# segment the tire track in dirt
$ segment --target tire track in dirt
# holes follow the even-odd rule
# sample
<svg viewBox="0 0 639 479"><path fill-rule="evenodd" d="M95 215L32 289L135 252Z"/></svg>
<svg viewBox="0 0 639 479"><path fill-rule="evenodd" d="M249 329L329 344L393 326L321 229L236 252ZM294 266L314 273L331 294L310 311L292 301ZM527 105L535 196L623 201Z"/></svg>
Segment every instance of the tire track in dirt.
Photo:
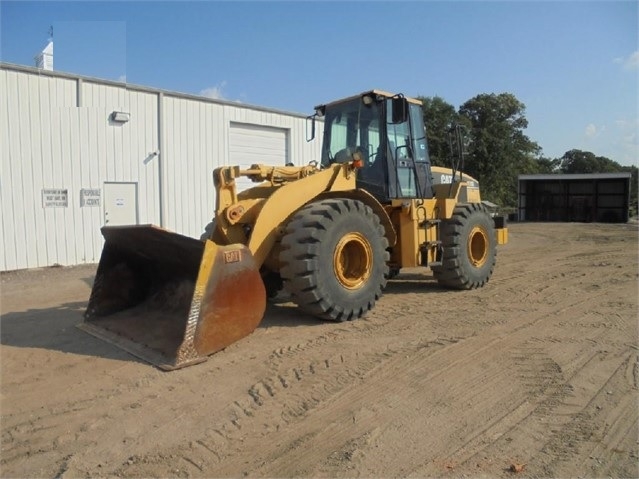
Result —
<svg viewBox="0 0 639 479"><path fill-rule="evenodd" d="M579 445L593 436L599 427L595 417L589 411L591 404L601 393L601 388L586 388L584 384L592 386L595 373L605 379L614 376L627 362L627 357L604 358L601 353L595 352L578 357L581 363L570 377L565 371L540 348L536 346L517 351L515 359L520 363L520 379L529 390L528 397L537 399L533 407L517 408L520 413L516 421L501 424L501 431L487 430L482 441L474 440L458 450L448 460L456 465L454 474L472 474L477 472L477 465L489 458L502 458L503 462L489 471L496 474L508 467L508 457L514 463L527 463L527 471L534 476L553 477L562 476L556 470L561 459L574 456ZM574 475L577 468L565 472ZM531 441L540 446L531 448ZM549 440L542 439L549 436Z"/></svg>
<svg viewBox="0 0 639 479"><path fill-rule="evenodd" d="M343 391L357 387L370 372L381 367L397 355L405 355L416 349L436 349L446 347L447 339L408 345L401 348L372 353L344 352L325 359L303 362L294 358L286 364L250 387L245 397L235 400L230 408L227 421L203 437L191 442L186 446L179 448L178 456L184 459L183 467L188 468L188 463L202 464L207 462L211 449L216 452L216 473L224 471L222 461L231 459L231 467L236 467L234 459L237 453L237 445L249 440L254 441L272 434L276 434L312 415L314 410ZM139 467L126 467L116 472L128 475L147 475L153 472ZM152 464L158 461L152 456L146 456L140 461L144 464Z"/></svg>
<svg viewBox="0 0 639 479"><path fill-rule="evenodd" d="M627 295L636 293L636 274L617 275L617 264L637 262L636 251L619 249L596 239L584 255L569 257L542 240L528 251L519 250L514 243L500 251L496 273L486 289L458 293L440 290L427 275L404 275L389 284L388 293L366 319L351 323L280 329L277 321L203 364L165 375L137 362L67 361L76 367L59 369L53 360L40 376L32 375L16 397L29 398L25 388L41 385L51 397L40 411L28 403L3 416L2 475L111 477L118 474L133 476L294 476L333 477L482 475L507 476L508 461L521 458L533 476L589 475L636 476L630 462L636 450L636 411L632 410L639 372L636 359L636 300L628 302ZM102 367L94 377L54 388L57 378L89 372L94 364ZM531 259L530 251L549 254L543 261ZM589 455L595 458L582 466L578 460ZM602 256L591 256L598 246Z"/></svg>
<svg viewBox="0 0 639 479"><path fill-rule="evenodd" d="M545 394L552 399L552 402L544 401L545 406L556 403L557 397L562 398L570 391L564 389L562 377L556 378L556 374L549 374L561 372L555 367L546 367L542 369L548 373L546 378L541 377L542 385L548 382L548 377L555 378L555 382L549 382L552 387L548 386L545 389ZM554 318L554 314L548 314L546 317L525 325L525 329L514 326L510 334L504 333L508 336L504 338L499 342L512 344L519 338L525 341L529 330L542 326L540 322L544 321L548 322L552 322ZM571 315L579 316L579 314L588 310L592 305L598 301L598 296L592 296L589 301L585 303L580 301L574 302L569 302L560 309L560 312L566 312L571 311ZM440 365L432 369L438 371L444 371L449 367L459 367L460 365L453 362L451 366ZM503 344L497 345L489 343L489 348L496 348L503 351L509 349L506 347L502 348ZM419 363L411 365L413 374L419 371ZM558 393L556 390L556 384L562 385ZM474 384L470 384L466 386L472 390ZM464 341L463 346L467 346L470 341ZM485 352L483 347L478 352L478 354ZM467 358L465 366L470 366ZM517 333L517 337L514 337L512 333ZM278 472L275 470L269 470L269 472ZM541 380L538 376L536 380ZM552 365L552 361L548 364Z"/></svg>
<svg viewBox="0 0 639 479"><path fill-rule="evenodd" d="M402 374L407 354L411 359L412 376L429 383L450 370L461 368L470 368L479 358L496 349L502 351L516 339L505 330L498 338L485 342L473 338L478 346L471 353L454 351L433 365L425 358L435 357L455 347L457 342L435 351L430 350L426 356L420 353L426 348L421 345L366 357L353 354L345 358L343 354L329 360L328 364L350 365L337 375L338 368L333 368L327 375L327 379L320 379L317 362L286 369L277 368L277 373L265 378L249 389L248 397L235 402L237 409L228 426L217 432L231 444L230 451L234 458L237 452L231 445L245 437L239 431L245 429L260 437L290 427L295 428L304 417L306 423L319 410L325 418L349 409L342 398L347 397L347 403L365 402L365 397ZM442 401L462 402L481 397L486 404L496 401L492 391L505 388L512 379L506 370L501 369L491 375L479 375L472 381L461 384ZM352 433L352 424L346 420L346 429L336 426L330 432L331 440L327 449L316 449L316 453L309 456L306 465L301 464L294 474L313 473L312 466L335 455L333 444L342 432ZM314 387L304 390L302 397L294 395L293 381L299 381L306 371L313 376ZM269 423L270 430L259 432L250 424L263 420L267 409L270 422L275 417L281 417L280 423ZM287 450L300 448L303 444L284 445L284 451L278 450L275 455L262 461L266 464L274 462ZM409 380L407 386L402 384L398 394L411 397L411 390L419 389L414 381ZM207 460L191 450L184 454L192 463L201 464ZM550 387L543 384L550 380L541 378L543 396L554 397L558 394ZM260 474L281 475L284 471L271 467L259 470ZM322 441L324 434L320 432L316 435L301 435L314 443ZM582 309L590 307L582 302L567 304L564 309ZM223 464L216 466L216 471L224 472L226 467L236 468L236 464ZM126 470L118 471L136 474L148 472L138 469L130 471ZM341 451L354 441L352 437L345 440ZM254 466L257 459L252 455L245 460ZM372 431L362 429L358 437L370 435ZM520 329L517 337L526 338L527 331ZM465 345L473 340L469 339L458 344ZM220 454L219 444L216 452L223 458L228 456ZM296 355L300 353L305 348L296 348ZM332 402L337 402L337 406L328 407ZM290 388L284 396L279 393ZM526 328L533 328L535 324L528 324ZM538 321L553 319L549 316ZM332 368L324 367L322 373ZM428 375L429 370L437 371ZM558 384L563 384L560 377Z"/></svg>
<svg viewBox="0 0 639 479"><path fill-rule="evenodd" d="M203 427L193 424L201 416L193 413L204 394L184 398L181 393L166 402L157 395L143 395L145 389L162 389L162 382L175 383L174 379L184 372L179 371L166 375L153 370L152 378L147 376L106 391L102 394L92 395L81 402L88 404L94 401L110 401L116 413L107 415L104 420L105 428L111 426L101 445L86 441L82 434L76 435L75 442L86 446L87 452L71 453L71 460L65 459L71 473L76 472L80 473L87 470L72 468L78 463L101 465L129 462L130 458L128 451L141 442L134 439L138 434L142 436L151 433L166 441L162 430L170 430L186 410L194 416L187 427L195 433ZM262 401L261 397L268 398L278 389L278 382L283 387L307 376L311 377L315 370L338 362L335 357L324 360L298 365L254 384L249 390L250 400L235 399L225 408L213 415L214 423L224 425L217 433L224 438L239 425L243 414L250 410L251 403ZM304 354L353 332L342 328L303 343L275 350L267 362L271 370L276 366L282 356ZM89 416L88 406L79 410L72 404L67 403L59 410L49 410L50 417L38 417L38 423L52 423L55 428L65 424L70 416L83 411ZM288 408L284 417L300 415L312 407L318 400L313 396L294 398L286 404ZM389 325L394 326L402 323L360 321L352 324L353 330L364 335L372 334L375 330ZM348 383L361 374L355 369L348 370L337 378L337 382ZM187 370L186 375L193 371L198 371L197 377L204 382L209 374L205 368ZM135 428L112 427L113 423L126 424L138 423ZM134 419L139 409L146 412L144 420ZM178 438L188 433L166 433ZM165 424L159 425L158 418L167 418ZM85 417L88 422L95 423L95 417ZM233 367L228 365L218 365L218 369ZM123 443L120 448L112 446L117 442ZM31 435L32 431L25 431L25 437ZM341 354L339 362L346 362ZM177 392L173 386L169 386L170 390ZM114 399L123 396L122 401ZM85 430L80 425L80 433Z"/></svg>
<svg viewBox="0 0 639 479"><path fill-rule="evenodd" d="M564 427L556 431L544 445L540 452L546 456L543 467L537 469L540 474L547 474L550 470L554 474L565 475L570 471L579 470L583 473L598 476L610 474L617 477L637 477L637 459L626 445L636 443L638 434L636 428L639 415L631 394L620 394L637 390L636 386L629 380L627 372L637 363L636 353L628 352L624 355L614 356L600 354L578 371L572 379L575 386L586 390L586 394L581 394L582 401L563 404L558 409L558 415L566 420ZM616 458L614 465L602 470L596 459L603 456L611 456ZM574 456L590 457L589 464L575 463ZM593 379L602 379L595 383Z"/></svg>
<svg viewBox="0 0 639 479"><path fill-rule="evenodd" d="M626 314L614 313L619 322L602 322L603 311L610 311L610 306L619 303L599 301L601 294L589 301L593 309L587 309L581 314L571 314L566 316L583 319L558 322L557 327L545 327L540 329L554 334L547 338L533 338L528 342L529 346L514 358L520 369L524 368L529 371L523 378L526 383L537 383L541 377L547 377L542 383L549 385L551 389L559 387L559 391L540 403L540 407L516 423L521 445L518 450L510 434L500 450L498 443L492 444L488 439L489 449L478 447L474 454L464 454L456 458L464 466L461 470L456 468L452 475L477 473L475 466L480 467L489 457L495 457L494 448L503 458L506 453L522 457L530 456L530 443L539 442L554 421L556 431L562 432L562 437L581 437L571 433L569 420L580 426L582 435L590 434L598 428L596 421L582 411L587 405L582 401L600 395L601 391L589 391L582 384L603 383L614 373L616 366L629 362L625 358L629 350L637 347L626 341L613 340L615 330L625 330L628 338L636 338L636 308L627 308ZM568 344L580 344L583 355L576 358L561 356ZM546 457L544 463L550 462L550 469L537 469L536 474L544 476L556 476L554 462ZM614 350L625 352L611 361L605 362L610 347ZM635 282L630 282L632 289L617 291L611 296L633 294ZM571 400L572 396L579 398L583 403L566 407L562 402ZM630 477L634 477L635 468L633 462L633 467L617 468ZM633 437L623 436L627 444L636 444L637 434L635 429ZM508 464L504 463L500 468L492 467L492 473L497 474L504 471ZM584 333L575 338L575 327L587 328ZM574 467L558 475L572 475L576 472ZM557 380L558 376L547 373L553 369L565 379ZM564 365L563 369L549 356L548 352ZM575 457L574 451L563 451L564 456ZM636 414L627 416L636 426ZM536 437L537 441L529 441L524 438L530 435ZM580 441L574 440L569 441L573 448ZM618 421L621 416L617 416L612 419ZM598 276L599 282L606 277ZM555 448L561 456L562 450ZM563 433L563 426L569 432ZM603 351L600 345L606 345ZM610 276L615 276L613 269ZM530 466L531 473L536 473ZM635 367L626 369L634 371Z"/></svg>
<svg viewBox="0 0 639 479"><path fill-rule="evenodd" d="M306 345L297 345L293 347L283 348L277 351L275 351L272 357L276 358L281 361L285 357L288 359L302 353L307 354L309 350L315 347L321 348L326 346L328 343L341 340L340 339L339 335L331 335L331 342L322 337L319 341L312 340L314 341ZM262 402L263 406L268 401L272 401L276 394L272 394L273 390L273 384L277 384L274 378L266 379L263 383L258 383L257 387L253 390L253 394L249 394L254 402ZM331 400L330 398L338 395L341 390L334 392L330 391L327 399L314 397L311 393L310 397L312 400L313 407L307 408L302 407L301 413L303 418L313 414L315 410L323 408L325 403ZM362 329L364 332L368 332L376 334L380 334L385 327L388 327L388 322L383 324L377 323L370 323L365 325ZM554 314L565 313L572 310L579 310L581 305L581 311L585 311L590 306L579 303L569 304ZM509 413L512 417L506 420L510 423L514 420L514 416L522 416L521 406L519 409L516 408ZM554 398L560 393L552 392L552 388L549 386L542 390L546 391L550 398ZM283 375L278 375L277 380L284 386L285 382L288 385L286 373ZM354 444L358 442L357 440L353 439L346 442L343 449L348 452L349 449L348 444ZM305 436L307 440L315 442L319 439L313 434ZM328 453L327 457L339 457L339 453L332 452ZM370 431L362 431L362 434L358 437L365 437L370 434ZM537 377L537 381L541 381L543 384L549 380L547 379ZM302 371L305 369L303 368L294 368L290 370L294 373L296 371ZM345 329L345 337L352 333L352 330ZM295 448L302 447L298 441L294 443ZM398 326L398 321L395 324L396 329L401 330L403 326ZM554 299L561 299L562 295L558 293ZM475 384L470 384L467 386L471 389L477 385ZM591 298L591 302L596 301L597 297ZM568 392L562 390L561 394L566 395ZM506 383L503 377L498 381ZM293 415L293 420L294 420L301 416L298 416ZM245 411L247 410L244 406L239 409ZM255 396L263 399L256 401ZM526 325L527 328L531 328L534 324L532 325ZM548 407L548 400L544 404ZM285 403L283 407L290 407ZM347 457L349 454L352 458L352 453L347 453ZM576 311L571 311L574 316ZM494 400L493 398L489 398L488 401ZM555 402L550 401L550 404L555 404ZM549 315L546 319L552 319ZM299 401L299 398L295 398L295 401ZM548 296L544 298L548 301ZM344 387L343 391L348 391ZM301 404L305 404L303 399ZM496 424L501 424L498 420ZM541 300L541 294L538 294ZM508 340L512 342L512 338ZM560 380L559 384L563 384ZM267 398L265 402L263 398ZM288 421L286 421L286 425L288 425ZM319 457L315 459L319 461ZM529 410L527 415L530 415ZM386 368L387 364L383 366ZM523 416L527 417L524 413ZM553 377L552 375L548 377ZM282 380L283 377L284 383Z"/></svg>
<svg viewBox="0 0 639 479"><path fill-rule="evenodd" d="M21 420L22 415L3 415L2 467L5 472L18 471L23 467L25 457L30 464L44 464L38 475L48 476L61 468L60 461L66 465L71 464L78 451L87 450L102 450L104 460L108 461L111 456L109 449L117 449L117 444L127 440L125 435L122 431L127 429L126 424L135 424L134 417L139 416L140 408L158 400L159 396L152 394L132 401L121 393L127 389L120 386L93 391L86 397L65 403L55 402L47 407L42 407L26 421ZM108 411L95 412L95 403L109 403ZM119 422L123 428L111 428ZM67 451L61 458L60 451ZM50 430L49 434L42 433Z"/></svg>
<svg viewBox="0 0 639 479"><path fill-rule="evenodd" d="M120 384L115 387L91 391L86 397L52 406L25 422L19 422L20 415L4 417L4 425L11 424L3 433L3 466L8 466L27 452L31 452L30 461L34 461L38 455L44 455L41 462L52 462L49 453L72 442L83 445L88 452L72 453L64 458L64 463L72 466L77 462L104 464L128 459L127 448L134 446L136 434L159 433L158 428L166 430L187 410L193 410L201 400L200 395L186 398L177 393L172 400L166 401L157 394L142 394L145 389L163 389L162 384L172 384L183 373L179 371L167 375L155 370L129 381L121 381L123 369L140 369L140 364L130 363L118 368L106 375L120 378ZM266 396L273 393L273 385L278 381L284 386L306 376L314 374L314 370L323 365L312 363L298 366L274 377L268 377L248 389L254 403L261 395ZM343 334L351 334L346 330L342 328L287 349L289 354L304 353L319 347ZM64 430L68 425L80 431L71 436L63 434L51 443L43 438L41 445L33 441L34 434L42 430ZM248 411L246 401L235 400L226 413L231 426L241 416L237 410ZM300 414L317 401L312 398L302 398L289 405L290 415ZM110 403L112 412L97 418L91 412L91 406L97 402ZM367 334L385 324L362 321L354 324L355 330ZM86 438L101 429L110 429L103 436L102 444ZM284 349L274 351L269 360L275 365L284 353ZM347 382L350 376L357 377L357 372L346 371L345 375L338 377L338 381ZM83 381L83 387L77 386L66 392L65 397L86 387L87 381ZM203 381L210 373L201 367L197 376ZM338 363L334 358L324 360L324 367ZM140 410L146 411L144 420L140 421L137 417ZM165 424L158 425L161 420L150 418L168 418ZM175 386L166 386L170 393L176 392ZM218 413L216 424L225 423ZM136 428L125 428L125 424L137 424ZM113 428L113 423L120 423L123 427ZM113 447L113 443L122 443L121 448Z"/></svg>
<svg viewBox="0 0 639 479"><path fill-rule="evenodd" d="M524 237L522 243L526 245L526 250L519 251L520 244L514 236L508 245L504 246L500 256L505 256L503 264L498 263L495 274L491 281L492 285L512 282L539 273L560 270L564 267L578 268L584 266L583 262L589 259L593 260L593 265L614 262L622 264L628 260L631 252L636 248L636 241L627 241L623 238L618 239L623 243L628 243L627 248L621 247L617 241L610 241L608 235L610 230L614 231L618 230L619 225L593 225L586 236L580 228L571 229L569 225L553 225L551 229L553 235L546 232L549 228L545 225L526 225L531 227L524 233L517 231L516 235L520 234ZM588 245L591 251L584 251L571 255L565 253L571 249L570 245L573 241ZM566 237L556 234L556 229L564 229L570 234ZM628 227L632 231L636 231L636 227Z"/></svg>

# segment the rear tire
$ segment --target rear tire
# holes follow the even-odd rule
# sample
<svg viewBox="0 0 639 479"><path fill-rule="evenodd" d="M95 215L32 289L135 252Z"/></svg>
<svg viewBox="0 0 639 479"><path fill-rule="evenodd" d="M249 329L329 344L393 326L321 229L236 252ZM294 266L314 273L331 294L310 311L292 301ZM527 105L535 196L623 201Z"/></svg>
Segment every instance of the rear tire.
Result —
<svg viewBox="0 0 639 479"><path fill-rule="evenodd" d="M432 267L435 279L444 287L463 290L478 288L484 285L492 275L496 261L496 240L495 229L493 220L482 205L474 203L456 206L452 218L441 223L441 237L443 250L442 265Z"/></svg>
<svg viewBox="0 0 639 479"><path fill-rule="evenodd" d="M300 210L287 225L286 232L281 242L280 263L280 274L284 282L284 288L291 294L292 300L304 311L319 318L336 321L345 321L359 318L373 308L377 299L381 297L389 270L387 263L389 258L388 243L379 219L370 208L360 201L349 199L326 199L308 205Z"/></svg>

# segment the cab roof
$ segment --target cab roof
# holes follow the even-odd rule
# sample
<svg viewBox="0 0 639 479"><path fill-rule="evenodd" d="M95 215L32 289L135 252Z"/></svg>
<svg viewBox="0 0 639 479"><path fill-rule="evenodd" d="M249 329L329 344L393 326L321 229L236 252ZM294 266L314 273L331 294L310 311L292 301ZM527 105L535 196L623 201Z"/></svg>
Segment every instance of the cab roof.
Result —
<svg viewBox="0 0 639 479"><path fill-rule="evenodd" d="M360 98L366 95L372 95L381 96L387 98L391 98L402 94L395 94L380 90L375 89L363 92L357 95L336 100L329 102L329 103L317 105L315 108L316 109L328 106L335 104L341 103L355 99ZM409 97L405 97L408 102L422 106L422 101L414 98Z"/></svg>

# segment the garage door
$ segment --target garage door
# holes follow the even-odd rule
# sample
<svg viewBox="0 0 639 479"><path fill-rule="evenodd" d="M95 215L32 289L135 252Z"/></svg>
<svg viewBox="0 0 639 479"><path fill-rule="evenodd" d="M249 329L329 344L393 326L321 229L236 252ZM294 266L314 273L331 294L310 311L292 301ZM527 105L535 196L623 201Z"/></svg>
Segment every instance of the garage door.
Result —
<svg viewBox="0 0 639 479"><path fill-rule="evenodd" d="M284 166L288 160L288 130L257 125L231 123L229 141L230 165L239 165L246 169L253 164L265 164L275 166ZM239 179L237 182L238 192L255 185L249 179Z"/></svg>

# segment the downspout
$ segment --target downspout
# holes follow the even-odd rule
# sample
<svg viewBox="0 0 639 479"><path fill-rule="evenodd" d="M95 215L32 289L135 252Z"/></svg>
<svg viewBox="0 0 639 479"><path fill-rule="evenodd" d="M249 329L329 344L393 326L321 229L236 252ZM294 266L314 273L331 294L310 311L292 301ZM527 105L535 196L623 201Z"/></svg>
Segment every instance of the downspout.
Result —
<svg viewBox="0 0 639 479"><path fill-rule="evenodd" d="M77 79L76 92L76 106L78 107L82 107L82 98L83 94L82 90L83 84L83 80L80 78Z"/></svg>
<svg viewBox="0 0 639 479"><path fill-rule="evenodd" d="M157 157L158 163L158 184L159 206L159 227L165 227L164 212L163 176L163 154L165 150L164 139L164 131L163 106L164 94L161 92L158 93L158 153Z"/></svg>

